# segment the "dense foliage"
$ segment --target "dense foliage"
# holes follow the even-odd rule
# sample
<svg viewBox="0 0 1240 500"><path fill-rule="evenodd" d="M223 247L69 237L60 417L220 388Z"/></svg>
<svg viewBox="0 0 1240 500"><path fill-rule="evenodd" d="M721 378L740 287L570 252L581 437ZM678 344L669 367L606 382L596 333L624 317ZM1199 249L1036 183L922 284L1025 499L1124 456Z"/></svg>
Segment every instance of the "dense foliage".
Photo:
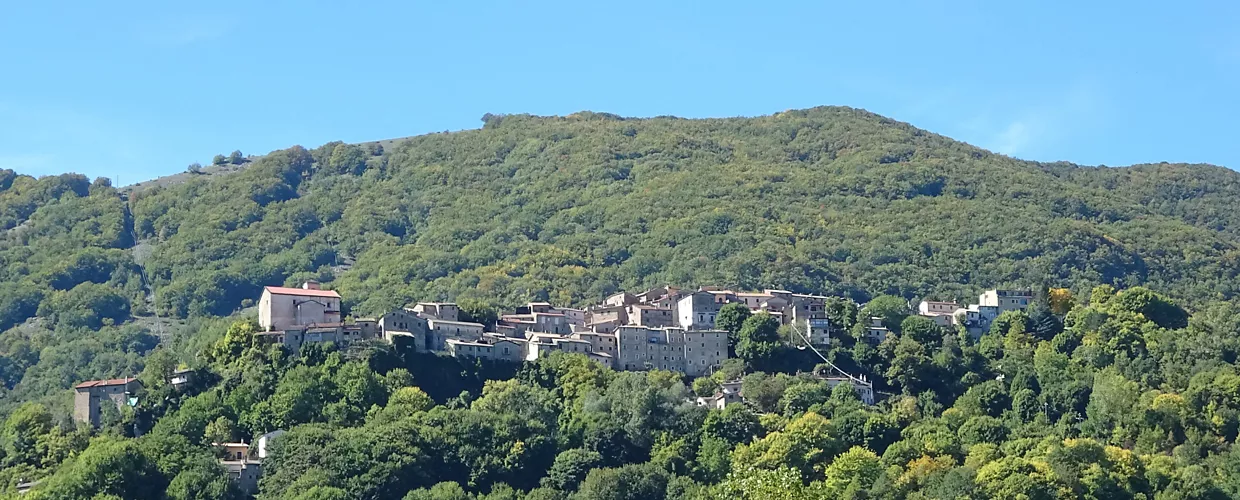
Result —
<svg viewBox="0 0 1240 500"><path fill-rule="evenodd" d="M1240 424L1236 335L1240 176L1217 167L1161 164L1112 169L1026 162L993 154L855 109L818 108L763 117L709 120L629 119L594 112L552 117L487 115L482 129L416 137L386 147L330 143L312 150L296 147L249 160L237 152L216 162L242 164L225 176L190 175L181 183L126 191L73 174L38 179L0 170L0 451L0 491L42 477L35 498L232 498L208 443L288 428L263 481L263 498L831 498L867 495L880 498L1218 498L1240 495L1240 459L1232 450ZM380 346L311 350L298 357L253 345L251 323L234 321L267 284L294 284L309 277L341 291L350 315L374 315L416 300L452 299L481 317L532 299L582 306L614 291L661 284L769 287L849 297L827 304L838 342L826 353L834 363L872 380L890 396L874 407L863 407L845 384L832 388L814 376L812 354L784 345L792 336L768 318L731 308L720 318L743 365L731 364L710 380L683 380L670 373L615 373L570 356L523 366L477 365ZM1044 291L1029 312L1004 314L991 334L974 341L909 314L908 298L966 299L992 286L1028 286ZM99 432L76 427L66 418L74 382L137 374L146 385L138 408L110 416ZM747 404L709 412L684 401L742 373ZM200 370L202 385L182 394L166 386L166 375L180 366ZM869 316L878 316L895 335L879 346L857 341Z"/></svg>
<svg viewBox="0 0 1240 500"><path fill-rule="evenodd" d="M88 499L101 492L125 499L237 498L239 494L214 464L212 442L251 440L274 429L287 429L264 461L260 499L723 499L1133 498L1220 499L1240 495L1240 372L1234 362L1240 347L1240 311L1224 303L1190 317L1167 298L1140 287L1119 291L1101 285L1084 305L1072 300L1065 314L1046 313L1058 326L1050 336L1038 328L1051 293L1028 311L1004 312L993 331L977 339L891 307L887 312L905 316L888 339L874 347L841 330L825 355L872 378L889 391L876 406L864 405L850 383L834 383L816 375L825 369L758 357L768 372L733 359L711 377L690 381L672 372L615 372L577 354L558 353L525 365L452 359L382 344L308 346L298 357L255 340L253 322L213 323L201 334L216 340L192 360L200 365L196 386L178 391L165 382L177 360L168 350L156 351L143 370L142 403L94 432L57 420L42 406L28 403L12 413L0 428L5 479L44 478L29 498ZM775 357L790 355L763 314L742 322L738 352L769 342ZM694 404L692 388L710 388L740 376L745 401L713 410Z"/></svg>

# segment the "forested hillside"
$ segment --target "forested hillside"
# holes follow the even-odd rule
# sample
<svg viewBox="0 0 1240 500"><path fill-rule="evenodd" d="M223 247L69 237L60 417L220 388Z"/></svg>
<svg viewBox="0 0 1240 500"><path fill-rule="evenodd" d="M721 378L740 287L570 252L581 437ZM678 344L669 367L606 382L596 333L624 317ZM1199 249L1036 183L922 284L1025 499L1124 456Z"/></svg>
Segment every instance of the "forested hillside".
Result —
<svg viewBox="0 0 1240 500"><path fill-rule="evenodd" d="M466 498L491 492L496 500L539 490L537 498L768 498L777 491L800 497L837 498L872 490L880 498L1072 498L1221 498L1240 493L1240 455L1231 451L1240 423L1240 395L1236 381L1240 175L1218 166L1161 164L1118 168L1020 162L857 109L827 107L754 118L691 120L668 117L635 120L586 111L565 117L485 116L482 129L420 136L382 146L337 143L272 152L225 176L185 175L187 182L134 190L72 174L37 179L0 171L0 414L1 494L18 478L47 478L45 498L90 498L92 484L111 484L110 494L129 499L140 488L168 490L142 498L230 498L210 463L210 439L250 439L273 428L292 428L289 447L273 456L263 498ZM254 343L244 315L265 285L296 284L310 277L341 293L351 316L375 315L414 301L449 299L480 316L533 300L581 306L612 292L662 284L776 288L878 301L841 322L882 315L896 336L876 348L845 337L828 353L835 362L868 376L892 396L878 407L863 407L845 390L831 390L805 373L813 364L777 362L730 366L757 398L748 409L713 412L683 407L695 384L670 373L612 373L572 356L516 367L464 366L377 346L364 353L314 352L296 359ZM978 342L905 318L905 298L971 299L985 287L1067 288L1075 306L1053 311L1045 297L1030 315L1010 315ZM140 374L149 390L135 414L94 438L64 421L76 381ZM177 395L162 381L179 364L201 370L203 383L191 394ZM123 457L128 476L110 479L102 472ZM643 488L657 494L607 497L606 491ZM156 333L150 325L171 318L180 326ZM137 427L152 434L136 441L122 437Z"/></svg>
<svg viewBox="0 0 1240 500"><path fill-rule="evenodd" d="M265 284L295 282L311 274L341 290L353 312L369 315L419 299L471 299L497 307L535 298L568 304L594 300L610 292L661 283L721 283L743 288L777 287L866 298L877 293L965 298L985 286L1029 285L1046 281L1083 290L1095 284L1146 285L1190 302L1233 298L1236 272L1236 173L1216 167L1169 165L1116 169L1022 162L987 152L855 109L820 108L749 119L689 120L670 118L632 120L588 112L565 117L489 116L482 130L420 136L383 152L342 144L275 152L238 175L133 193L136 236L155 245L147 267L158 289L156 306L167 315L228 314Z"/></svg>
<svg viewBox="0 0 1240 500"><path fill-rule="evenodd" d="M667 117L632 120L588 111L564 117L485 116L483 129L420 136L383 148L337 143L272 152L236 174L128 192L133 218L126 215L122 191L75 175L35 179L8 173L1 180L0 329L39 319L0 341L0 374L12 389L31 365L40 373L60 371L52 386L66 387L75 379L123 373L128 364L110 348L87 358L94 368L72 371L83 362L38 367L42 347L58 346L101 327L129 347L144 347L140 329L106 327L152 312L179 318L229 314L255 300L263 285L295 283L312 276L341 291L353 315L371 315L418 300L453 299L477 310L506 307L532 299L579 305L620 289L637 289L656 284L714 284L846 295L862 301L879 292L911 297L968 298L984 287L1049 284L1086 292L1095 284L1147 285L1193 306L1236 296L1239 175L1220 167L1164 164L1112 169L1026 162L997 155L856 109L825 107L754 118L690 120ZM137 276L136 252L156 290L150 308Z"/></svg>

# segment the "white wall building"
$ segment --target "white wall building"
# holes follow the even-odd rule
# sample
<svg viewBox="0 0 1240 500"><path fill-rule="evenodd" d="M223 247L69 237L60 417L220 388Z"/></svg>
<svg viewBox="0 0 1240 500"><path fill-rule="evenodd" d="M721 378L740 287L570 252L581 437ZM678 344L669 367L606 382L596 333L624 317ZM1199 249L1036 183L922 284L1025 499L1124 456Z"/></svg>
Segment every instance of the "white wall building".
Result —
<svg viewBox="0 0 1240 500"><path fill-rule="evenodd" d="M717 314L723 304L716 302L716 295L704 292L695 292L680 299L677 304L678 322L680 327L687 330L705 329L714 329Z"/></svg>

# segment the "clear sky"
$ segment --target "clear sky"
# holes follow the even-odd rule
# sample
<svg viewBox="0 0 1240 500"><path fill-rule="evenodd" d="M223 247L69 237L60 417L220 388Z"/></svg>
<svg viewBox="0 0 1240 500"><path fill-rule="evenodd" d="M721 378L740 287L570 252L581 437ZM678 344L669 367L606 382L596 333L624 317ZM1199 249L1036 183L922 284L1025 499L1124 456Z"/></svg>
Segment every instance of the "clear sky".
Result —
<svg viewBox="0 0 1240 500"><path fill-rule="evenodd" d="M187 164L235 149L257 154L297 144L312 147L334 139L353 142L478 127L483 113L565 114L586 109L630 116L675 115L689 117L749 116L824 104L860 107L986 148L1027 159L1113 165L1163 161L1208 162L1240 169L1240 2L1093 1L993 2L738 1L686 2L632 0L624 2L477 2L455 1L327 2L6 2L0 21L0 167L38 175L68 171L119 178L122 184L182 171Z"/></svg>

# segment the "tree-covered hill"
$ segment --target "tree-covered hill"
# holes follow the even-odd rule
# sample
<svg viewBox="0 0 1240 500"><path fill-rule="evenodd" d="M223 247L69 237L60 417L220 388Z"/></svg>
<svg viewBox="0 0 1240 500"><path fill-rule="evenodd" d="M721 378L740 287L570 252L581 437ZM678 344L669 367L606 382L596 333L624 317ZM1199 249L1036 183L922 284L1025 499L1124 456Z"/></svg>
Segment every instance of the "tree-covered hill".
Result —
<svg viewBox="0 0 1240 500"><path fill-rule="evenodd" d="M1240 454L1233 447L1240 424L1238 255L1240 175L1213 166L1157 164L1115 168L1017 161L852 108L818 108L755 118L689 120L670 117L635 119L585 112L564 117L486 116L481 129L360 145L337 143L272 152L223 175L191 174L125 191L75 174L37 178L0 172L0 498L23 479L44 479L31 496L42 498L234 498L208 444L290 429L289 443L264 464L263 498L483 498L720 498L846 498L867 489L873 498L1153 498L1223 498L1240 494ZM831 389L790 346L731 361L709 379L690 381L670 372L615 373L578 356L558 356L521 366L494 366L370 344L346 352L315 348L296 356L253 340L256 325L237 312L252 305L263 285L299 283L311 277L341 291L353 316L377 314L416 300L456 299L469 314L484 314L534 299L581 306L614 291L662 284L773 287L875 300L859 309L839 300L842 327L881 316L894 334L876 347L840 331L825 355L891 393L878 406L862 406L846 385ZM1040 293L1031 313L1007 312L979 341L911 315L904 298L967 298L993 286L1030 286ZM72 384L83 380L135 375L144 383L137 407L97 432L67 421ZM685 402L690 386L705 396L722 380L743 376L746 405L712 412ZM778 337L776 320L759 314L738 324L737 338ZM166 380L181 365L196 369L202 386L182 394ZM162 343L148 325L168 325Z"/></svg>
<svg viewBox="0 0 1240 500"><path fill-rule="evenodd" d="M587 304L613 291L665 283L771 287L865 298L882 292L908 297L968 298L986 286L1054 284L1086 293L1094 284L1147 285L1192 306L1236 297L1239 175L1219 167L1163 164L1113 168L1027 162L998 155L860 110L826 107L751 118L693 120L668 117L636 120L587 111L564 117L485 116L483 128L365 145L330 143L311 150L296 147L268 154L227 176L188 176L188 181L126 192L73 174L36 179L4 171L0 186L0 329L26 324L0 338L0 375L13 389L32 366L37 374L58 373L50 388L93 376L118 375L132 363L116 355L150 344L142 328L125 322L133 316L187 317L227 315L256 299L262 286L317 278L342 292L353 315L371 315L418 300L455 299L474 309L508 307L533 298L565 304ZM127 341L77 352L62 340L98 343L112 335ZM136 262L146 271L155 295L145 293Z"/></svg>
<svg viewBox="0 0 1240 500"><path fill-rule="evenodd" d="M336 143L309 150L296 147L269 155L241 174L136 193L133 200L136 235L156 245L148 269L158 289L156 306L168 314L229 313L266 284L297 281L311 274L340 288L356 313L371 314L418 299L452 298L505 306L533 298L581 304L618 289L632 289L658 283L721 283L745 288L774 287L866 297L874 293L965 298L985 286L1052 282L1084 289L1100 282L1123 286L1146 284L1190 302L1234 297L1237 267L1233 202L1238 176L1229 170L1203 166L1151 165L1129 168L1098 168L1025 162L998 155L862 111L845 108L819 108L756 118L690 120L673 118L631 119L585 112L563 117L487 116L483 129L416 137L383 151Z"/></svg>

